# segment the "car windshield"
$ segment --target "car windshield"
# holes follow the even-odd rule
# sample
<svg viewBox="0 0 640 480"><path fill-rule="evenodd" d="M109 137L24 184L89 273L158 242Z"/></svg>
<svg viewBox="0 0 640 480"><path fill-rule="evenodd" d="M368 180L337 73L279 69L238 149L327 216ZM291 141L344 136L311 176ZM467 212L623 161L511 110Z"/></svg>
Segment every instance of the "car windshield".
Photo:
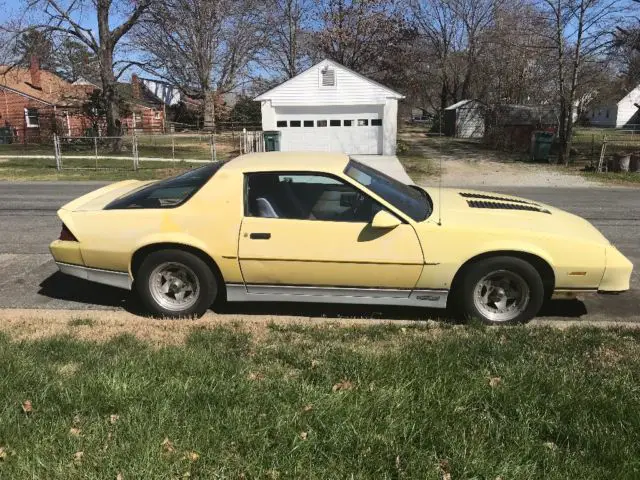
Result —
<svg viewBox="0 0 640 480"><path fill-rule="evenodd" d="M351 159L345 170L345 174L372 191L398 209L416 221L422 221L428 218L432 212L432 203L430 198L426 192L418 187L413 187L405 184L379 171Z"/></svg>
<svg viewBox="0 0 640 480"><path fill-rule="evenodd" d="M156 182L127 194L113 201L104 208L106 209L162 208L171 208L181 205L194 195L222 166L223 162L216 162L161 181Z"/></svg>

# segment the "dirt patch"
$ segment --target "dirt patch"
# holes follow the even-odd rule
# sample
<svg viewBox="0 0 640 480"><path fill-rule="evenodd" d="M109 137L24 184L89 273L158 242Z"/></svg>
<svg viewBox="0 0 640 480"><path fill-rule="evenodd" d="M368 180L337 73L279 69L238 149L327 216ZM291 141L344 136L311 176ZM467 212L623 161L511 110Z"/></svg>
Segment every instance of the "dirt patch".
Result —
<svg viewBox="0 0 640 480"><path fill-rule="evenodd" d="M223 326L251 334L253 342L260 342L268 337L271 325L340 328L358 326L378 326L386 324L400 326L403 333L409 333L414 337L423 337L426 341L439 339L445 331L456 332L456 335L465 335L469 332L464 325L447 326L433 320L402 320L361 318L349 319L329 319L321 317L282 316L258 315L252 316L209 313L197 320L174 320L145 318L124 311L9 309L1 309L0 314L0 331L16 341L27 340L37 340L66 335L80 340L102 343L122 335L131 335L140 340L157 347L183 344L188 336L195 331ZM563 329L579 326L599 328L620 328L633 329L640 328L640 323L599 321L556 321L535 319L526 325L531 328L548 327ZM61 374L72 376L77 369L77 365L60 365ZM368 348L372 342L363 338L356 346ZM403 326L415 326L428 327L423 330L408 329L403 332ZM391 339L387 347L393 347L397 339ZM295 336L295 331L289 334Z"/></svg>
<svg viewBox="0 0 640 480"><path fill-rule="evenodd" d="M219 326L231 327L251 334L255 341L259 341L267 336L269 324L311 326L315 325L330 326L380 325L386 323L397 325L426 324L422 321L376 320L362 319L333 319L329 322L326 318L311 318L291 316L268 316L218 315L210 313L197 320L171 320L140 317L130 313L121 311L36 310L28 309L0 309L0 332L4 333L14 340L38 340L63 335L68 335L83 341L105 342L122 335L131 335L142 341L158 346L182 344L191 333L198 330L215 328Z"/></svg>
<svg viewBox="0 0 640 480"><path fill-rule="evenodd" d="M423 133L409 132L399 134L400 139L407 145L413 155L421 155L437 167L442 166L442 185L480 188L487 187L519 186L526 187L588 187L595 184L579 174L578 170L545 164L524 162L526 155L519 153L508 153L489 149L476 140L471 140L429 136ZM436 186L440 180L437 175L414 178L415 183L428 186Z"/></svg>

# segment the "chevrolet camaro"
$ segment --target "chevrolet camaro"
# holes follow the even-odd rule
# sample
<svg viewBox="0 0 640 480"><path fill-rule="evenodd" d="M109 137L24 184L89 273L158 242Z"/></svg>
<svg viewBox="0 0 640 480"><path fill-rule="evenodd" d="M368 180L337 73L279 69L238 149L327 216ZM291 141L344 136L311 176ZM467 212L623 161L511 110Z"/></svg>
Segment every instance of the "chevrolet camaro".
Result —
<svg viewBox="0 0 640 480"><path fill-rule="evenodd" d="M436 189L407 185L343 154L275 152L245 155L224 163L213 163L161 181L145 182L132 180L111 184L71 201L57 212L63 223L60 236L49 248L62 273L136 292L150 314L165 317L201 316L217 298L229 301L296 302L317 302L449 308L469 318L476 318L487 323L515 323L532 319L548 298L588 293L617 293L628 290L633 265L587 220L539 202L506 195L459 189Z"/></svg>

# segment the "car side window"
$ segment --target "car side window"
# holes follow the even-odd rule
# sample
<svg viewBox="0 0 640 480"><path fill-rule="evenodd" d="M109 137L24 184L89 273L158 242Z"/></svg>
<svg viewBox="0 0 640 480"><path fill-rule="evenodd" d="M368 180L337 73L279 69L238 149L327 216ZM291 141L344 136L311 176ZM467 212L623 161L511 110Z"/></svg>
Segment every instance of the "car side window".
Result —
<svg viewBox="0 0 640 480"><path fill-rule="evenodd" d="M266 172L247 174L246 183L246 215L256 217L369 223L377 212L383 209L380 204L348 183L329 175L317 173L307 173Z"/></svg>

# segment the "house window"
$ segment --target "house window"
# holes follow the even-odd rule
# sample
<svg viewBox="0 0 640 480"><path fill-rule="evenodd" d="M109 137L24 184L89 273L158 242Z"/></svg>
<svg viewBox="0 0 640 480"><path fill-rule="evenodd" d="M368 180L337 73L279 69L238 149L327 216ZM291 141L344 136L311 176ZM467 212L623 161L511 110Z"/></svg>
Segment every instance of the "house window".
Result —
<svg viewBox="0 0 640 480"><path fill-rule="evenodd" d="M156 111L154 115L154 117L156 120L160 120L161 116L160 118L160 112L158 111Z"/></svg>
<svg viewBox="0 0 640 480"><path fill-rule="evenodd" d="M358 119L357 124L359 126L368 126L368 119Z"/></svg>
<svg viewBox="0 0 640 480"><path fill-rule="evenodd" d="M321 82L321 87L335 87L336 83L336 79L335 70L326 67L320 70Z"/></svg>
<svg viewBox="0 0 640 480"><path fill-rule="evenodd" d="M277 124L276 122L277 127L287 127L287 121L277 121Z"/></svg>
<svg viewBox="0 0 640 480"><path fill-rule="evenodd" d="M294 121L290 121L289 124L290 127L301 127L301 121L297 120L299 121L292 120Z"/></svg>
<svg viewBox="0 0 640 480"><path fill-rule="evenodd" d="M344 120L343 122L343 126L350 126L348 127L352 126L352 120Z"/></svg>
<svg viewBox="0 0 640 480"><path fill-rule="evenodd" d="M608 108L606 111L606 118L609 118L610 114L610 112Z"/></svg>
<svg viewBox="0 0 640 480"><path fill-rule="evenodd" d="M382 119L372 119L371 121L371 125L374 126L382 126Z"/></svg>
<svg viewBox="0 0 640 480"><path fill-rule="evenodd" d="M142 125L142 117L140 113L133 113L132 117L133 119L133 128L141 127Z"/></svg>
<svg viewBox="0 0 640 480"><path fill-rule="evenodd" d="M319 120L316 122L316 126L319 127L327 127L327 120Z"/></svg>
<svg viewBox="0 0 640 480"><path fill-rule="evenodd" d="M306 127L313 127L314 125L314 121L312 120L305 120L303 124L305 128Z"/></svg>
<svg viewBox="0 0 640 480"><path fill-rule="evenodd" d="M329 124L331 125L329 126L341 126L341 121L339 120L330 120Z"/></svg>
<svg viewBox="0 0 640 480"><path fill-rule="evenodd" d="M26 108L25 111L26 126L29 128L35 128L39 127L39 114L38 109L32 108Z"/></svg>

